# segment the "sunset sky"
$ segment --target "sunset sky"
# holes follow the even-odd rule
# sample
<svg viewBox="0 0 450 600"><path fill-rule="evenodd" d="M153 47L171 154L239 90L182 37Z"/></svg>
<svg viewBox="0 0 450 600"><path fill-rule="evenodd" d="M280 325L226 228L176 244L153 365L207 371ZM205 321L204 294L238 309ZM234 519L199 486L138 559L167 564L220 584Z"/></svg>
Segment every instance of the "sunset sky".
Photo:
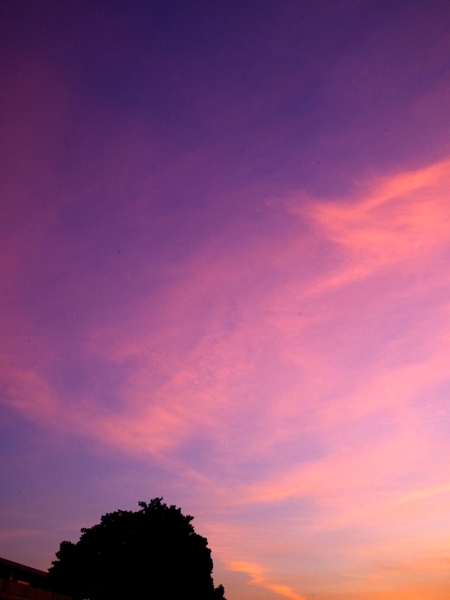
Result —
<svg viewBox="0 0 450 600"><path fill-rule="evenodd" d="M81 527L91 527L106 512L138 509L138 502L160 497L193 516L196 532L209 538L216 584L223 583L227 600L447 600L450 596L450 3L446 0L4 0L0 1L0 116L1 124L0 233L0 329L1 450L0 557L47 570L62 540L78 541Z"/></svg>

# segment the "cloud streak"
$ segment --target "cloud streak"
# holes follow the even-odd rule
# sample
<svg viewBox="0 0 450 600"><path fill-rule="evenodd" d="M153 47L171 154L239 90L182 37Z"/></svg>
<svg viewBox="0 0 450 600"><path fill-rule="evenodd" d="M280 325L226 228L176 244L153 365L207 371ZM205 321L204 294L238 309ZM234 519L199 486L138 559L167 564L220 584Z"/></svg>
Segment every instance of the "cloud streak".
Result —
<svg viewBox="0 0 450 600"><path fill-rule="evenodd" d="M291 600L305 600L305 598L296 594L288 587L280 585L268 583L267 579L264 575L261 567L257 564L234 561L235 562L230 563L229 568L234 571L243 572L248 574L250 578L249 584L265 588L290 599Z"/></svg>

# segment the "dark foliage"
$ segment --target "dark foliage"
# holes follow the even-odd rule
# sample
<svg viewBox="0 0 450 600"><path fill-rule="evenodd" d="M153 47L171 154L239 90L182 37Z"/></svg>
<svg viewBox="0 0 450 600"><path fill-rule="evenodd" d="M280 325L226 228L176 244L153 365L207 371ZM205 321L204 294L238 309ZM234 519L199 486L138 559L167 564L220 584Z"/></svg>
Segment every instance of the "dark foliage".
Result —
<svg viewBox="0 0 450 600"><path fill-rule="evenodd" d="M223 586L214 587L212 576L213 563L211 557L211 551L207 546L207 539L195 533L191 522L193 517L183 515L180 509L162 503L162 498L155 498L148 504L140 502L141 511L119 511L102 516L100 523L90 528L84 528L80 539L76 544L66 541L62 542L47 576L54 589L78 599L101 600L123 600L127 598L178 600L225 600Z"/></svg>

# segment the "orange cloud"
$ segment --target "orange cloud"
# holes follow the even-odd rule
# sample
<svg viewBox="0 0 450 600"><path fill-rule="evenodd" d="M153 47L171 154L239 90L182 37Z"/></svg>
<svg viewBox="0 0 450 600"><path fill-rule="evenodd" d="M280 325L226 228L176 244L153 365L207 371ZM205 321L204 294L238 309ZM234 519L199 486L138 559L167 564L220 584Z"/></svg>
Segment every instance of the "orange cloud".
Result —
<svg viewBox="0 0 450 600"><path fill-rule="evenodd" d="M289 587L285 586L268 583L267 578L264 576L262 567L254 563L235 561L231 561L228 566L232 571L244 572L248 574L250 578L249 584L265 588L275 592L292 600L306 600L304 597L294 593Z"/></svg>

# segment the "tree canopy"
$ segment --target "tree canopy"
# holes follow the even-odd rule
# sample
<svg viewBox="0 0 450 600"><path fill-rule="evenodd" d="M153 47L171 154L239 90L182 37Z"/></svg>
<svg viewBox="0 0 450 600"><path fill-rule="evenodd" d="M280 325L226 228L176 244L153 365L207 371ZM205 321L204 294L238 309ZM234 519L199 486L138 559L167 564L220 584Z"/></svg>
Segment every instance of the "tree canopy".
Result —
<svg viewBox="0 0 450 600"><path fill-rule="evenodd" d="M78 599L101 600L125 600L129 598L179 600L183 599L208 600L225 600L223 586L214 587L212 576L213 563L207 539L195 533L191 522L194 517L182 515L181 509L164 504L161 498L153 498L149 504L138 502L141 509L135 512L119 510L102 516L100 523L90 528L82 528L80 540L75 544L68 541L63 541L49 570L48 578L54 589Z"/></svg>

